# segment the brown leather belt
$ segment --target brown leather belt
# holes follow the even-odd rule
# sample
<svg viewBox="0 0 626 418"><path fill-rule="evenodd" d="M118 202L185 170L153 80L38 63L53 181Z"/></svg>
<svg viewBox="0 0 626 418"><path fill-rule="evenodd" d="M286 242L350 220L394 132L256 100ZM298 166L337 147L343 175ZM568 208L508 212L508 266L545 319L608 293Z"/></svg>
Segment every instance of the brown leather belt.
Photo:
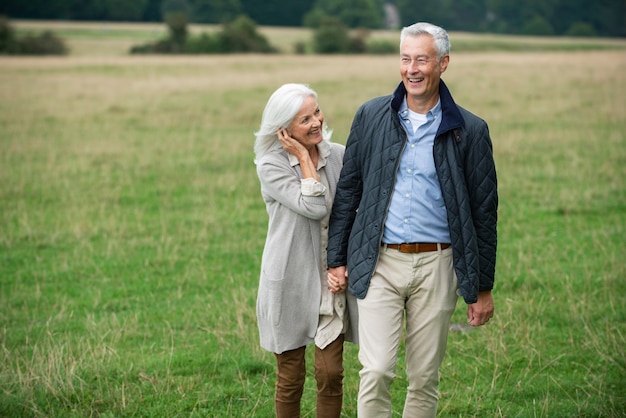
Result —
<svg viewBox="0 0 626 418"><path fill-rule="evenodd" d="M439 244L435 243L404 243L400 244L383 244L385 247L397 250L404 253L416 253L438 251L438 244L442 250L449 248L452 244L443 243Z"/></svg>

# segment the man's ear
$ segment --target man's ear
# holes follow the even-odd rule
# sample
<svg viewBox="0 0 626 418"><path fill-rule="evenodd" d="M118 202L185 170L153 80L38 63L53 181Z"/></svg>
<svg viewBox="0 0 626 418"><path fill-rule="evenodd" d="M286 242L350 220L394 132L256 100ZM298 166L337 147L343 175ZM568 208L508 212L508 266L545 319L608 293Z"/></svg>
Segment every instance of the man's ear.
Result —
<svg viewBox="0 0 626 418"><path fill-rule="evenodd" d="M441 59L439 63L440 73L444 73L446 70L449 63L450 57L449 55L444 55Z"/></svg>

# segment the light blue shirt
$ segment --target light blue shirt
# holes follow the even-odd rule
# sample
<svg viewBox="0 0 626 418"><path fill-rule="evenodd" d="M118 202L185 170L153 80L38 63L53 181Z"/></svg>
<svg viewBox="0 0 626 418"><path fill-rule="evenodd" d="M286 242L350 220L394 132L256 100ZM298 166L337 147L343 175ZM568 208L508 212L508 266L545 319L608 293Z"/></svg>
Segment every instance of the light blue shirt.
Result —
<svg viewBox="0 0 626 418"><path fill-rule="evenodd" d="M451 243L446 210L435 166L433 152L434 140L442 118L442 113L440 100L426 115L417 115L408 109L405 98L398 114L400 121L406 132L408 140L402 155L399 168L397 173L395 186L383 234L383 243L392 244L416 242ZM419 127L414 126L420 123L419 119L425 119Z"/></svg>

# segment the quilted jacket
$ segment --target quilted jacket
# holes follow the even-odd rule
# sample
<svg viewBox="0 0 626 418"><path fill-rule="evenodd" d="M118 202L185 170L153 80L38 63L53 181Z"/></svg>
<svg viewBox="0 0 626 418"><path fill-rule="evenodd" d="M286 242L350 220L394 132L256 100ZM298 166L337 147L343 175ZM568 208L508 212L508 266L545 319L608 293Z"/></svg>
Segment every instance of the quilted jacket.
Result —
<svg viewBox="0 0 626 418"><path fill-rule="evenodd" d="M363 104L356 113L346 145L343 166L335 197L329 228L328 267L347 266L349 289L357 298L365 298L378 258L384 226L393 191L401 155L407 141L407 136L399 120L398 111L407 92L401 82L392 95L375 98ZM477 301L479 291L492 289L494 284L497 238L497 210L498 202L496 173L490 136L486 122L456 104L444 82L440 81L440 97L442 109L442 119L433 148L434 160L446 207L453 250L454 266L459 286L458 292L469 305Z"/></svg>

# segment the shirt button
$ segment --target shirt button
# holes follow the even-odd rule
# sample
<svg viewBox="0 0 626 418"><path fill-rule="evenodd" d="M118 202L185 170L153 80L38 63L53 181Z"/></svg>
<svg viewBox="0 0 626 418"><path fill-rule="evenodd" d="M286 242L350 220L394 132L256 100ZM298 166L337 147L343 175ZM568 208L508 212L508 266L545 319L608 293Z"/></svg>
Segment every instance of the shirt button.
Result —
<svg viewBox="0 0 626 418"><path fill-rule="evenodd" d="M406 199L407 198L410 198L410 194L406 193L408 194L405 194Z"/></svg>
<svg viewBox="0 0 626 418"><path fill-rule="evenodd" d="M404 223L407 224L409 223L409 220L408 219L404 219Z"/></svg>
<svg viewBox="0 0 626 418"><path fill-rule="evenodd" d="M412 170L411 169L407 169L407 173L410 173L408 174L412 173Z"/></svg>

